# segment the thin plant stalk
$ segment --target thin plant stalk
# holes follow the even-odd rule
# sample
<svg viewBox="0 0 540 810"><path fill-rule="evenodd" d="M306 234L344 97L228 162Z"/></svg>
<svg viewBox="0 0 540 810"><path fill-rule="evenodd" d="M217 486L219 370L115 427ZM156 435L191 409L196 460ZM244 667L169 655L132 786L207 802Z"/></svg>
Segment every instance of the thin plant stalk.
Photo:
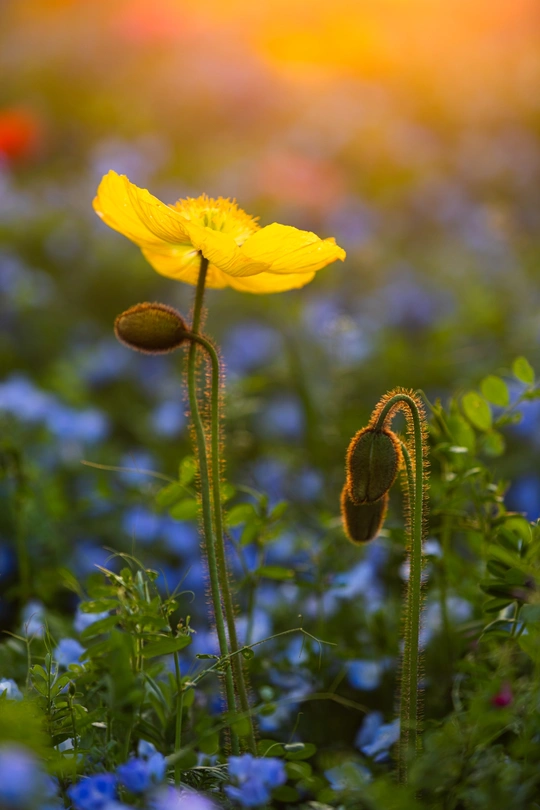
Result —
<svg viewBox="0 0 540 810"><path fill-rule="evenodd" d="M203 522L211 595L221 657L226 661L224 672L225 687L229 716L233 717L236 710L233 678L231 666L227 657L229 653L220 594L218 567L212 521L208 463L205 433L198 405L196 385L196 359L198 346L196 341L191 341L188 359L188 384L190 408L194 427L197 446ZM201 318L206 276L208 268L208 260L201 256L201 262L195 297L192 324L192 334L198 335ZM231 747L233 754L237 755L239 751L238 737L231 725Z"/></svg>
<svg viewBox="0 0 540 810"><path fill-rule="evenodd" d="M389 422L398 411L406 409L407 422L412 428L412 445L414 449L412 457L408 451L404 456L406 465L411 511L410 542L409 561L410 565L405 604L405 625L400 706L400 732L398 774L400 781L406 782L408 775L408 764L419 749L420 744L419 729L420 711L418 686L419 680L420 658L419 642L422 601L422 545L424 528L425 470L423 413L414 398L403 391L390 396L379 412L376 427L381 428Z"/></svg>
<svg viewBox="0 0 540 810"><path fill-rule="evenodd" d="M215 535L219 582L225 613L231 653L237 653L240 649L236 628L234 606L229 583L224 538L223 519L221 502L220 425L219 398L220 372L219 359L216 351L211 342L199 335L187 334L204 348L210 358L212 371L211 394L211 434L212 458L211 471ZM241 710L248 722L248 737L251 753L256 754L257 749L246 684L240 657L233 654L232 660L233 672Z"/></svg>
<svg viewBox="0 0 540 810"><path fill-rule="evenodd" d="M184 694L178 655L176 651L174 654L175 676L177 691L176 718L175 727L175 753L181 750L182 727L182 718L183 712ZM174 771L175 784L178 788L181 782L182 768L179 760L175 762Z"/></svg>

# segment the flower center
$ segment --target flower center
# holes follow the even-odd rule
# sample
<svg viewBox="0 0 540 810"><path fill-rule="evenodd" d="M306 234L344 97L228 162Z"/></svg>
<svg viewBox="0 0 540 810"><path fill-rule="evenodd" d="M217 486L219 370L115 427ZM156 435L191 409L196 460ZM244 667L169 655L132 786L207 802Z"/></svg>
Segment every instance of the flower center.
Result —
<svg viewBox="0 0 540 810"><path fill-rule="evenodd" d="M239 246L243 244L249 236L259 230L258 217L252 217L238 207L234 200L220 197L216 199L203 195L197 198L187 198L176 202L172 207L184 217L202 226L225 233L231 236Z"/></svg>

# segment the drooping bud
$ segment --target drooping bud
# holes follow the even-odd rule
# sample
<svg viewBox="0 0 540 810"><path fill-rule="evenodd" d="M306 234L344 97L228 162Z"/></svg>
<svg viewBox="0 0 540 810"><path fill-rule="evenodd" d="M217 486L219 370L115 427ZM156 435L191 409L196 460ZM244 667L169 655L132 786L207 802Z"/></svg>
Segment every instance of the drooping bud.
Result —
<svg viewBox="0 0 540 810"><path fill-rule="evenodd" d="M390 489L395 480L402 458L400 443L395 434L388 430L367 427L359 431L353 438L348 448L346 462L347 486L351 500L357 504L374 503L384 496Z"/></svg>
<svg viewBox="0 0 540 810"><path fill-rule="evenodd" d="M389 498L387 494L374 503L355 504L350 498L347 485L345 483L341 495L341 512L344 530L349 540L355 544L362 544L374 539L378 534L384 522Z"/></svg>
<svg viewBox="0 0 540 810"><path fill-rule="evenodd" d="M174 308L164 304L145 302L132 307L117 317L114 326L115 334L118 340L130 348L148 354L158 354L170 352L176 349L189 339L187 327L181 315Z"/></svg>

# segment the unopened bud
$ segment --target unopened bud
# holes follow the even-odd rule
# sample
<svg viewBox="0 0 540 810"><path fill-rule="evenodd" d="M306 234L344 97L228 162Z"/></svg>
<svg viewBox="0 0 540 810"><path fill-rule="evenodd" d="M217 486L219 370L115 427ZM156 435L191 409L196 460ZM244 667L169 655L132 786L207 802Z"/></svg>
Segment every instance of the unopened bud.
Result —
<svg viewBox="0 0 540 810"><path fill-rule="evenodd" d="M341 511L344 530L348 538L355 544L362 544L374 539L378 534L384 522L389 498L385 495L374 503L355 504L350 498L347 485L344 485L341 495Z"/></svg>
<svg viewBox="0 0 540 810"><path fill-rule="evenodd" d="M170 352L182 345L190 337L185 333L189 331L181 315L173 308L164 304L146 302L132 307L117 317L114 326L115 334L118 340L130 348L148 354L158 354Z"/></svg>
<svg viewBox="0 0 540 810"><path fill-rule="evenodd" d="M354 503L359 504L376 502L388 492L395 481L402 457L399 441L393 432L384 429L364 428L354 436L348 448L346 461L347 475L347 484L350 497Z"/></svg>

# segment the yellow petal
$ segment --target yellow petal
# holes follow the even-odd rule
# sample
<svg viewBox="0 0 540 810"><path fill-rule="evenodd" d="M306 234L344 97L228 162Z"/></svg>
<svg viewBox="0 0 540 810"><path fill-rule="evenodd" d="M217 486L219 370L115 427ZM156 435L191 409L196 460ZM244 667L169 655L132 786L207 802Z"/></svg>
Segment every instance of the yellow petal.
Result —
<svg viewBox="0 0 540 810"><path fill-rule="evenodd" d="M142 189L133 184L124 176L111 171L102 179L93 202L94 209L107 225L123 234L141 247L156 248L164 244L189 244L189 235L185 227L185 220L181 215L149 193L146 189Z"/></svg>
<svg viewBox="0 0 540 810"><path fill-rule="evenodd" d="M294 289L300 288L312 281L315 276L315 272L307 273L294 273L282 275L264 272L253 276L240 278L231 276L227 277L229 286L239 291L257 294L265 294L276 293Z"/></svg>
<svg viewBox="0 0 540 810"><path fill-rule="evenodd" d="M333 238L322 240L314 233L279 224L274 223L261 229L247 239L241 249L252 261L266 262L269 273L283 274L296 273L303 274L315 272L330 263L338 259L343 261L346 255L344 250L338 246Z"/></svg>
<svg viewBox="0 0 540 810"><path fill-rule="evenodd" d="M167 277L193 285L197 284L200 267L200 254L190 245L189 247L174 247L165 252L142 249L143 255L157 272ZM228 286L228 277L213 265L209 265L206 278L206 287L223 289Z"/></svg>
<svg viewBox="0 0 540 810"><path fill-rule="evenodd" d="M186 225L192 245L200 251L209 262L219 268L225 274L237 277L250 276L268 270L267 265L263 262L253 260L245 254L230 235L189 221Z"/></svg>

